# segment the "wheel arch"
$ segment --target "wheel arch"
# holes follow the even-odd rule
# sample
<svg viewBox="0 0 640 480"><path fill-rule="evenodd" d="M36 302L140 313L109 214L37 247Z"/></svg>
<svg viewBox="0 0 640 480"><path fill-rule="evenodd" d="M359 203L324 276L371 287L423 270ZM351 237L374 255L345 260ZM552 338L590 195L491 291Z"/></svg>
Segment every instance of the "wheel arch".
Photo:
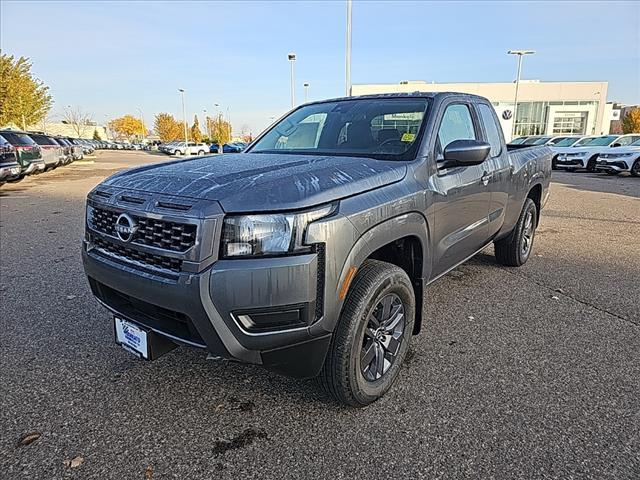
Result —
<svg viewBox="0 0 640 480"><path fill-rule="evenodd" d="M392 218L373 227L360 236L351 249L344 263L337 286L340 293L347 284L346 292L354 275L366 260L373 259L384 261L398 266L406 271L414 287L416 314L413 334L419 333L422 319L424 288L431 271L430 230L427 220L420 212L410 212ZM338 311L342 311L345 297L339 295L340 305Z"/></svg>

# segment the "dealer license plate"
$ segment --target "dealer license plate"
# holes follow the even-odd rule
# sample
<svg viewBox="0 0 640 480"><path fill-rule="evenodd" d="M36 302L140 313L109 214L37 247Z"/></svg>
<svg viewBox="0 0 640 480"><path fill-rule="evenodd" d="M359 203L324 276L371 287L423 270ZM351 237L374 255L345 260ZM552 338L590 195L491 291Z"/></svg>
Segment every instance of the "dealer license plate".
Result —
<svg viewBox="0 0 640 480"><path fill-rule="evenodd" d="M138 326L126 320L114 316L115 327L116 343L123 347L126 350L145 359L149 359L148 338L147 332Z"/></svg>

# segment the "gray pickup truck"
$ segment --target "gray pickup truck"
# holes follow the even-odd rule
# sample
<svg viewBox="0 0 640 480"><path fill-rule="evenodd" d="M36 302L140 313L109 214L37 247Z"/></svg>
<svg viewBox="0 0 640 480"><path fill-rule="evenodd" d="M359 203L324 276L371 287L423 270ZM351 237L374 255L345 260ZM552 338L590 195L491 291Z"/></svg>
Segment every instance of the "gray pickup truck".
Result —
<svg viewBox="0 0 640 480"><path fill-rule="evenodd" d="M418 93L364 96L316 102L300 106L273 124L242 153L210 156L145 166L115 174L88 194L82 258L93 294L113 313L116 342L142 358L153 359L179 344L206 349L211 357L256 364L293 377L315 377L338 401L357 406L369 404L384 394L396 380L411 339L422 328L425 287L493 242L498 263L520 267L530 256L540 212L548 196L552 151L546 147L529 147L508 152L494 109L485 98L457 93Z"/></svg>

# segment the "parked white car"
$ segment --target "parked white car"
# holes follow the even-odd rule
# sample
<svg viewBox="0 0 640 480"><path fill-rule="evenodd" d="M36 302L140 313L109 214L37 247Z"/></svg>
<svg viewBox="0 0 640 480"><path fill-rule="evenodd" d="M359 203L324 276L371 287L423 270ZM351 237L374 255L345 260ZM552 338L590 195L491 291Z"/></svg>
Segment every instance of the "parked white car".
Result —
<svg viewBox="0 0 640 480"><path fill-rule="evenodd" d="M166 152L172 155L203 155L209 151L208 145L204 143L189 142L185 144L185 142L178 142L171 146Z"/></svg>
<svg viewBox="0 0 640 480"><path fill-rule="evenodd" d="M588 141L577 147L571 147L571 151L564 153L558 155L556 162L557 168L572 171L580 169L585 169L589 172L595 172L596 162L597 157L601 154L608 153L611 148L625 147L640 139L640 134L629 134L625 135L610 135L593 137Z"/></svg>
<svg viewBox="0 0 640 480"><path fill-rule="evenodd" d="M640 176L640 140L638 140L627 147L620 147L611 152L604 153L599 155L596 164L596 170L600 172L605 172L611 175L616 175L622 172L629 172L632 176L636 177Z"/></svg>

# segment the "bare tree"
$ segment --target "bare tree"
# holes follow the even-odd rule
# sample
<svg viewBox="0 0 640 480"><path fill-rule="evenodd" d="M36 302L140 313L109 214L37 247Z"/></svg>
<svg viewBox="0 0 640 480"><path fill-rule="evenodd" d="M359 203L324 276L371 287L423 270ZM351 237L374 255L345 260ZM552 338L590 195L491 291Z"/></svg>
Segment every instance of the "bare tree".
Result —
<svg viewBox="0 0 640 480"><path fill-rule="evenodd" d="M64 122L72 126L74 132L78 138L83 137L87 129L92 122L92 116L89 112L84 112L81 107L66 106L64 113Z"/></svg>

